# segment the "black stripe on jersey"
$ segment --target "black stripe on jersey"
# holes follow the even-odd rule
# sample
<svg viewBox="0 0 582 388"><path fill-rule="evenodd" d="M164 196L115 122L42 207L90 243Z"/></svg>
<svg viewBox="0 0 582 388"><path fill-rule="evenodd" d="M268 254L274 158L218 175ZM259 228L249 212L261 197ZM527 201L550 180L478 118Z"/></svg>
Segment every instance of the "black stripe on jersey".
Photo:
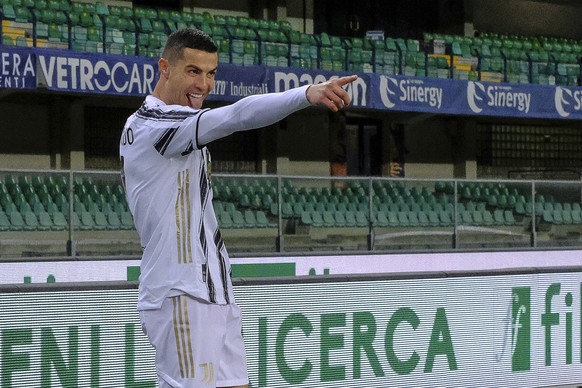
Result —
<svg viewBox="0 0 582 388"><path fill-rule="evenodd" d="M228 286L228 280L229 274L227 270L225 259L222 253L224 246L224 242L221 236L220 229L217 228L214 235L214 241L216 246L219 263L221 274L221 279L223 287L224 297L227 304L231 303L230 302Z"/></svg>
<svg viewBox="0 0 582 388"><path fill-rule="evenodd" d="M210 303L216 303L216 292L214 284L212 279L210 270L207 265L207 284L209 296L209 299Z"/></svg>
<svg viewBox="0 0 582 388"><path fill-rule="evenodd" d="M183 156L189 155L192 151L193 153L194 149L192 141L190 141L185 151L184 151L180 154Z"/></svg>
<svg viewBox="0 0 582 388"><path fill-rule="evenodd" d="M202 148L198 141L198 137L200 121L201 116L206 112L210 110L211 109L205 109L207 110L200 111L200 113L196 121L196 126L195 135L196 147L197 149L201 149ZM202 146L204 146L203 144Z"/></svg>
<svg viewBox="0 0 582 388"><path fill-rule="evenodd" d="M202 249L204 254L204 257L207 261L208 255L208 251L207 242L205 234L205 228L203 222L200 227L200 233L199 237L201 246Z"/></svg>
<svg viewBox="0 0 582 388"><path fill-rule="evenodd" d="M166 111L159 109L149 108L145 102L141 106L136 113L136 117L137 117L149 120L160 121L182 121L188 118L196 115L200 113L200 111L172 110Z"/></svg>
<svg viewBox="0 0 582 388"><path fill-rule="evenodd" d="M162 156L165 152L170 143L178 130L178 126L174 128L167 128L160 138L154 143L154 147Z"/></svg>
<svg viewBox="0 0 582 388"><path fill-rule="evenodd" d="M209 195L210 186L208 180L205 170L205 165L203 161L200 165L200 183L199 181L200 189L201 209L202 213L204 213ZM202 160L204 159L203 151L200 152Z"/></svg>

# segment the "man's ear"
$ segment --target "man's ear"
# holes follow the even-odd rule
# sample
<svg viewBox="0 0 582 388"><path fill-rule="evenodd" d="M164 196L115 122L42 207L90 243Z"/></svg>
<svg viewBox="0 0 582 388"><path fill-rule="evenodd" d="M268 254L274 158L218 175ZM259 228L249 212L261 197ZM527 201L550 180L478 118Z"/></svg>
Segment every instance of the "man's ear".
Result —
<svg viewBox="0 0 582 388"><path fill-rule="evenodd" d="M164 58L160 58L158 62L158 67L160 74L166 78L167 78L168 71L169 65L168 61Z"/></svg>

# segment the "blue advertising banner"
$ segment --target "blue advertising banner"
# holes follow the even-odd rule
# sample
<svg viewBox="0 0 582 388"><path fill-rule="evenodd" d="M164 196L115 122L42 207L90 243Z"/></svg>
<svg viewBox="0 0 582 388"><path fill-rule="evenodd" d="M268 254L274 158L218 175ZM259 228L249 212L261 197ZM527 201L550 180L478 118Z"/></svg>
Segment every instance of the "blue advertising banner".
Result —
<svg viewBox="0 0 582 388"><path fill-rule="evenodd" d="M494 83L488 82L430 78L416 78L393 75L383 75L372 74L372 109L448 114L507 117L542 118L559 119L563 118L582 119L582 88L549 85Z"/></svg>
<svg viewBox="0 0 582 388"><path fill-rule="evenodd" d="M264 67L267 73L268 83L271 90L278 92L305 85L325 82L331 79L353 74L352 73L336 72L320 70L313 70L290 68ZM372 84L371 74L359 74L359 78L354 82L346 86L346 90L351 97L351 107L368 108L372 108L373 104L370 97L371 84Z"/></svg>
<svg viewBox="0 0 582 388"><path fill-rule="evenodd" d="M249 95L268 93L274 91L269 86L267 82L267 74L264 66L239 66L221 63L216 74L214 90L210 94L209 99L219 101L233 102Z"/></svg>
<svg viewBox="0 0 582 388"><path fill-rule="evenodd" d="M0 45L0 89L36 89L37 85L36 80L36 58L32 49L11 47Z"/></svg>
<svg viewBox="0 0 582 388"><path fill-rule="evenodd" d="M349 74L336 72L278 67L250 66L245 67L221 63L216 78L215 88L209 98L215 100L232 102L249 95L283 91L305 85L323 82ZM352 106L365 108L370 106L369 102L370 78L367 74L361 74L359 79L345 88L352 99Z"/></svg>
<svg viewBox="0 0 582 388"><path fill-rule="evenodd" d="M38 85L43 86L50 90L74 92L126 95L145 95L152 92L157 78L157 61L149 58L117 55L109 55L67 50L36 49L38 68Z"/></svg>
<svg viewBox="0 0 582 388"><path fill-rule="evenodd" d="M582 87L499 83L432 78L421 78L367 73L359 74L360 78L346 87L354 108L478 116L514 117L582 120ZM0 46L0 88L23 89L45 88L58 91L136 96L145 96L153 91L157 79L157 59L118 55L112 55L63 50ZM255 66L240 66L221 63L216 78L215 88L208 99L219 101L233 102L248 95L282 91L308 84L323 82L349 73L279 67Z"/></svg>

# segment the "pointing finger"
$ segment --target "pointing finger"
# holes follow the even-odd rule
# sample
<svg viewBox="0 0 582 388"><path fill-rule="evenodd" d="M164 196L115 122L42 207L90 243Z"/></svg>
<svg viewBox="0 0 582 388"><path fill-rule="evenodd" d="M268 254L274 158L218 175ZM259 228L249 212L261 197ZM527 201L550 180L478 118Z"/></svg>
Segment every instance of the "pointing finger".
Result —
<svg viewBox="0 0 582 388"><path fill-rule="evenodd" d="M349 76L341 77L336 79L338 84L341 86L343 86L356 80L359 77L356 75L353 75Z"/></svg>

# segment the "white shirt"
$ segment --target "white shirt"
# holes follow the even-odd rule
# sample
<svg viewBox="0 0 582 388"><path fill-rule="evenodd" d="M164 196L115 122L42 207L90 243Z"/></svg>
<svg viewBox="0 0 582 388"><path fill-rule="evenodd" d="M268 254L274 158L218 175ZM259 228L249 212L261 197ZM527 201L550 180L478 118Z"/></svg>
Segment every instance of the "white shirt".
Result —
<svg viewBox="0 0 582 388"><path fill-rule="evenodd" d="M210 154L204 145L237 131L258 128L273 124L294 112L310 105L306 97L306 86L284 92L250 96L228 106L214 109L199 110L177 105L168 105L153 96L147 96L140 109L127 119L120 142L120 155L123 167L122 175L128 202L143 248L138 303L138 310L159 308L166 297L185 294L213 303L222 304L233 303L230 262L212 205L212 191L210 179Z"/></svg>

